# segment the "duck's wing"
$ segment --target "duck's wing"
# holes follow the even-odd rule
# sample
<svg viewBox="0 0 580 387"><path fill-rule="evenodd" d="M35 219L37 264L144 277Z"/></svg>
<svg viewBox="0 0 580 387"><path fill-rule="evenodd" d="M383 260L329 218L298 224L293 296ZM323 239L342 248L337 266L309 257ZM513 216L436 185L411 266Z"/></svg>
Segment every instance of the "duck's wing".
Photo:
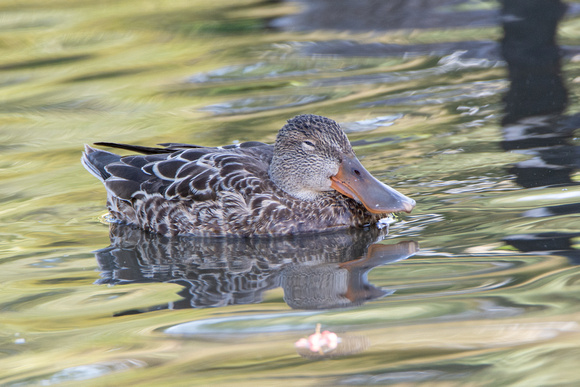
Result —
<svg viewBox="0 0 580 387"><path fill-rule="evenodd" d="M89 171L103 181L109 193L121 199L130 200L140 195L149 196L162 196L168 200L191 200L196 201L215 200L221 191L236 191L245 194L268 179L268 170L274 146L255 142L218 148L212 148L186 144L162 144L164 148L145 147L112 143L97 143L103 145L140 152L145 154L123 157L87 146L83 158L83 163Z"/></svg>

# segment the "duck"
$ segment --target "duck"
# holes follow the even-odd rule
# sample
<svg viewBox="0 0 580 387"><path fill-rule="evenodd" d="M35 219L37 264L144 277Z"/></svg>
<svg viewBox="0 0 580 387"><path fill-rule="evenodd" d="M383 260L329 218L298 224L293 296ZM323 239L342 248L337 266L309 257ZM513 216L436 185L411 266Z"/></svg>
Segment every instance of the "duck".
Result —
<svg viewBox="0 0 580 387"><path fill-rule="evenodd" d="M231 236L240 237L289 235L365 227L374 224L396 212L411 212L417 202L373 177L359 161L344 131L335 120L312 114L302 114L291 119L279 130L274 145L254 141L217 147L209 147L179 143L164 143L154 147L106 142L95 142L95 146L122 149L138 153L124 156L86 145L81 160L83 166L105 185L110 220L167 236Z"/></svg>

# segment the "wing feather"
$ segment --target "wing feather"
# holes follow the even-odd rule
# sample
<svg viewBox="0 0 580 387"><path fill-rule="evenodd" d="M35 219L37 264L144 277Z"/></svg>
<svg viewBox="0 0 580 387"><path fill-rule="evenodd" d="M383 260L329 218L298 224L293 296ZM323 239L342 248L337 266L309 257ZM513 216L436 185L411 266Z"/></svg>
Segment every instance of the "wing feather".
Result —
<svg viewBox="0 0 580 387"><path fill-rule="evenodd" d="M136 192L141 189L141 184L137 182L113 177L106 179L104 184L107 190L115 196L121 199L126 200L130 200Z"/></svg>
<svg viewBox="0 0 580 387"><path fill-rule="evenodd" d="M175 180L179 170L187 163L183 160L175 159L170 159L170 160L158 162L154 164L153 169L156 176L164 180L171 180L171 181Z"/></svg>
<svg viewBox="0 0 580 387"><path fill-rule="evenodd" d="M105 169L111 176L110 178L115 179L119 179L132 181L136 182L141 183L149 179L151 175L149 175L139 168L126 164L122 162L116 162L118 163L113 163L106 166Z"/></svg>
<svg viewBox="0 0 580 387"><path fill-rule="evenodd" d="M140 152L143 155L133 155L121 157L108 152L95 150L86 157L88 166L105 164L102 168L92 167L102 177L109 192L121 199L129 200L136 197L160 195L170 200L190 200L194 202L217 201L222 193L235 191L239 196L237 200L248 201L247 197L259 186L260 182L268 179L268 168L273 146L257 142L249 142L222 148L212 148L186 144L174 143L161 144L164 148L145 147L112 143L96 143L103 145ZM102 160L96 160L99 156Z"/></svg>

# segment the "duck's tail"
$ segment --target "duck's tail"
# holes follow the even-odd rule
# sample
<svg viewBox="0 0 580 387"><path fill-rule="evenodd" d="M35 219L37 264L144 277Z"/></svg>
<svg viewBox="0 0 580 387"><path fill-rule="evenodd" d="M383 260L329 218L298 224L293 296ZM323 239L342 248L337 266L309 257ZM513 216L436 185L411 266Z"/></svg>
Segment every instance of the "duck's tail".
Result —
<svg viewBox="0 0 580 387"><path fill-rule="evenodd" d="M86 169L94 176L103 182L112 175L104 168L111 163L118 162L121 158L121 156L105 151L93 148L85 144L85 150L82 155L81 162Z"/></svg>

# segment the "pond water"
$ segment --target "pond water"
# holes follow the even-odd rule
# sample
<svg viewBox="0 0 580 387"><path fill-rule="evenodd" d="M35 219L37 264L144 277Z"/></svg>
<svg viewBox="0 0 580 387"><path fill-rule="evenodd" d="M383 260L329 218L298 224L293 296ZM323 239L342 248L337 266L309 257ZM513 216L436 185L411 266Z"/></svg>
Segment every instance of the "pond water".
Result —
<svg viewBox="0 0 580 387"><path fill-rule="evenodd" d="M0 3L0 384L8 386L69 385L373 385L571 386L580 384L577 366L580 356L580 229L579 142L573 133L580 125L577 100L580 92L580 3L572 1L558 28L557 40L563 49L562 76L567 92L558 84L559 69L532 62L540 86L521 90L511 84L498 41L503 34L500 22L519 21L517 14L501 17L498 1L254 1L24 1ZM287 119L304 112L329 116L342 124L364 166L378 178L418 201L413 213L398 216L387 230L374 228L319 235L272 239L168 239L105 223L105 188L80 166L82 145L102 140L147 145L168 142L182 142L213 146L252 140L270 142ZM336 349L319 352L295 347L294 343L314 333L317 324L341 337ZM538 105L536 112L555 114L530 117L525 110ZM506 60L520 47L505 45ZM515 86L520 73L509 70ZM549 11L540 19L557 20Z"/></svg>

